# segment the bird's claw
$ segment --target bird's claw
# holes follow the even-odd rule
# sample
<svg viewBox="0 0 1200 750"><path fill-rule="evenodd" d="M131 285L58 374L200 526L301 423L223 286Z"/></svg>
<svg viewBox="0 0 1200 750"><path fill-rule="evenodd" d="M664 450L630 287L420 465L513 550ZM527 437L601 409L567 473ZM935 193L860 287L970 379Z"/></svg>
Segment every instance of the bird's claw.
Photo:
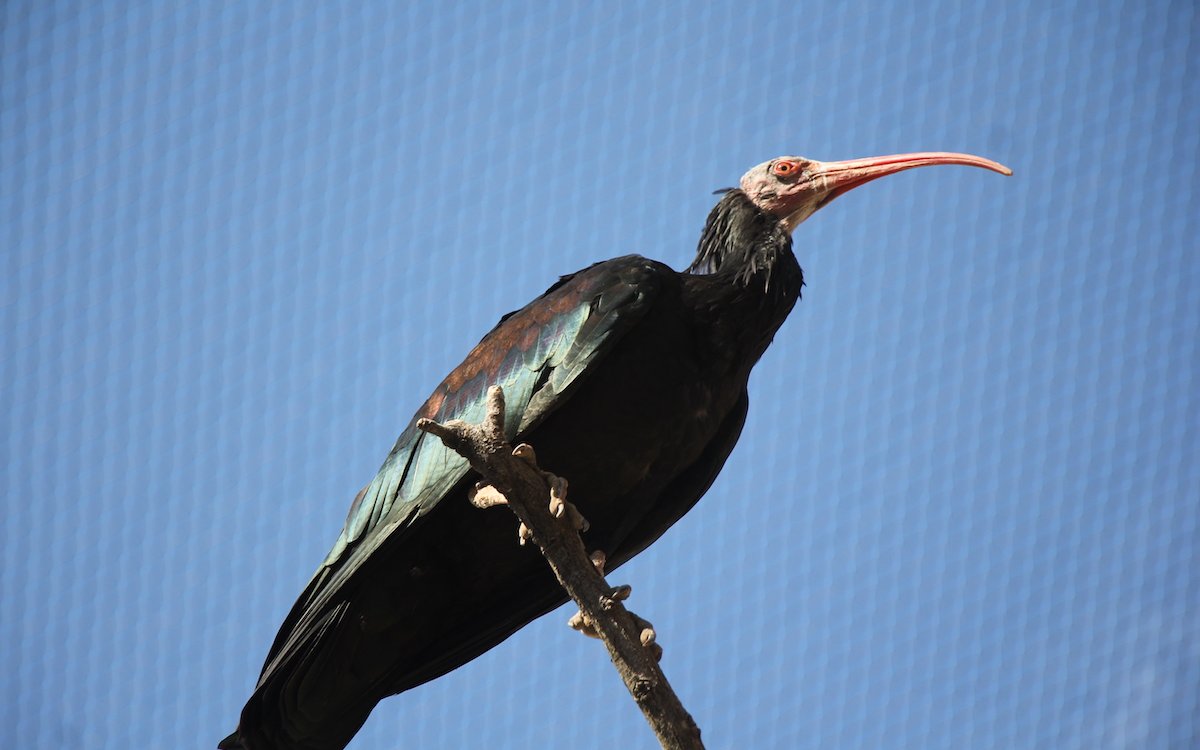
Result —
<svg viewBox="0 0 1200 750"><path fill-rule="evenodd" d="M630 612L632 618L636 627L639 631L639 640L642 646L650 651L653 657L657 661L661 661L663 654L663 649L661 645L657 643L657 634L652 624L648 621L634 613Z"/></svg>
<svg viewBox="0 0 1200 750"><path fill-rule="evenodd" d="M474 507L482 509L509 504L507 498L497 489L493 485L477 482L469 492L468 500ZM533 538L533 532L525 523L521 522L518 529L518 542L522 547Z"/></svg>
<svg viewBox="0 0 1200 750"><path fill-rule="evenodd" d="M606 553L602 550L595 550L589 556L593 565L599 574L603 577L605 574L605 568L607 560Z"/></svg>
<svg viewBox="0 0 1200 750"><path fill-rule="evenodd" d="M551 473L543 471L538 467L536 453L531 445L523 443L513 448L512 455L524 461L541 474L549 486L549 511L554 518L567 519L576 531L586 531L589 527L589 523L574 505L566 500L568 484L566 480ZM508 499L495 486L482 482L478 482L469 490L468 499L475 508L484 509L500 505L509 505ZM533 531L522 521L518 529L518 541L522 547L534 538Z"/></svg>
<svg viewBox="0 0 1200 750"><path fill-rule="evenodd" d="M639 641L644 648L648 649L656 661L661 661L663 650L661 645L657 643L657 634L652 624L632 611L628 611L638 632ZM609 594L600 596L599 603L603 611L610 611L617 603L628 600L632 592L632 587L627 584L622 584L609 589ZM582 611L578 611L567 621L570 627L590 637L599 638L595 625ZM607 560L607 555L603 550L597 549L590 553L589 558L598 573L604 577Z"/></svg>
<svg viewBox="0 0 1200 750"><path fill-rule="evenodd" d="M550 494L549 509L552 516L559 519L566 518L576 531L586 531L589 527L589 523L580 512L575 505L567 500L567 494L568 484L566 479L547 472L542 472L550 488Z"/></svg>
<svg viewBox="0 0 1200 750"><path fill-rule="evenodd" d="M568 518L573 528L578 531L588 531L589 523L572 503L567 501L567 483L566 479L540 469L534 448L530 444L522 443L513 448L512 455L517 458L524 460L528 465L539 472L550 487L550 495L549 508L551 515L556 518Z"/></svg>
<svg viewBox="0 0 1200 750"><path fill-rule="evenodd" d="M656 643L656 632L653 626L650 622L632 612L630 614L634 621L635 625L639 630L639 637L643 646L648 647Z"/></svg>
<svg viewBox="0 0 1200 750"><path fill-rule="evenodd" d="M492 485L479 482L470 490L468 499L473 506L477 508L484 509L500 505L508 505L508 500L504 495Z"/></svg>
<svg viewBox="0 0 1200 750"><path fill-rule="evenodd" d="M551 515L557 518L562 518L567 512L567 508L568 504L566 500L567 486L567 482L564 478L553 475L547 476L550 489L550 495L549 508Z"/></svg>
<svg viewBox="0 0 1200 750"><path fill-rule="evenodd" d="M625 601L631 596L632 588L627 583L611 588L607 596L601 596L599 602L601 607L606 611L611 610L614 605L618 602Z"/></svg>
<svg viewBox="0 0 1200 750"><path fill-rule="evenodd" d="M657 641L657 634L652 624L635 613L629 612L636 628L639 632L639 643L651 653L655 661L661 661L663 654L663 648ZM570 627L586 636L599 639L600 637L593 621L583 611L578 611L569 618L568 623Z"/></svg>
<svg viewBox="0 0 1200 750"><path fill-rule="evenodd" d="M534 448L530 444L522 443L513 448L512 455L525 461L534 469L539 469Z"/></svg>
<svg viewBox="0 0 1200 750"><path fill-rule="evenodd" d="M568 619L568 626L586 636L599 639L600 637L592 620L581 611L578 611Z"/></svg>

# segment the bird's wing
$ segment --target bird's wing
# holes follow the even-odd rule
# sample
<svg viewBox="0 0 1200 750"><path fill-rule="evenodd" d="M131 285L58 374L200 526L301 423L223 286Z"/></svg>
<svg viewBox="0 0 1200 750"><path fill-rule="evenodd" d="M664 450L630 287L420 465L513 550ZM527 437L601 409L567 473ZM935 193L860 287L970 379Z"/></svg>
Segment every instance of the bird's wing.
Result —
<svg viewBox="0 0 1200 750"><path fill-rule="evenodd" d="M415 428L417 418L426 417L440 421L457 418L477 424L484 416L486 389L495 383L503 387L506 398L506 429L510 440L532 428L567 398L591 368L643 315L658 292L663 273L674 273L667 266L638 256L627 256L599 263L562 279L529 305L502 318L450 375L439 385L400 436L372 482L353 501L340 536L285 620L268 656L259 684L263 684L274 670L297 655L341 600L339 593L380 547L419 527L423 518L469 471L468 463L437 439Z"/></svg>

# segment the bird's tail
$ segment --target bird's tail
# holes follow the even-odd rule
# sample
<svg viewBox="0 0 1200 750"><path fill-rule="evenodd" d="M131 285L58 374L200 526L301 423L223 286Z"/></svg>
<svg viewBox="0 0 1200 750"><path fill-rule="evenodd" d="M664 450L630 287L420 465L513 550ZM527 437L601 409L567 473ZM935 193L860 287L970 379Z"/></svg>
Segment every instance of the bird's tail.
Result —
<svg viewBox="0 0 1200 750"><path fill-rule="evenodd" d="M237 730L220 741L217 746L218 750L247 750L242 738Z"/></svg>

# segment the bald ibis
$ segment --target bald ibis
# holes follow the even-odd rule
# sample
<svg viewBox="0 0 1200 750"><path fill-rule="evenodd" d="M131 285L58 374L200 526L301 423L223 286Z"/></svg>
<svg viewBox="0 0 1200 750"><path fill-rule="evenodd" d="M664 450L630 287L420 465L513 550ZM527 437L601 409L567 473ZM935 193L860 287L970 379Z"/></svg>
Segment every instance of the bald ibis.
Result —
<svg viewBox="0 0 1200 750"><path fill-rule="evenodd" d="M443 675L495 646L522 626L567 600L536 549L516 545L512 514L476 510L465 499L476 478L465 461L415 426L417 418L481 420L488 385L504 388L509 439L535 445L541 465L570 480L573 501L591 524L584 541L615 567L647 547L694 505L713 482L737 441L747 413L747 377L799 297L804 278L792 250L791 232L835 197L877 178L921 166L959 164L1012 174L1004 165L976 156L936 151L826 163L789 155L754 166L711 210L694 260L684 273L635 254L608 260L561 278L540 297L500 321L426 400L395 444L373 481L354 498L341 534L282 624L235 731L219 747L252 750L331 750L345 747L380 700Z"/></svg>

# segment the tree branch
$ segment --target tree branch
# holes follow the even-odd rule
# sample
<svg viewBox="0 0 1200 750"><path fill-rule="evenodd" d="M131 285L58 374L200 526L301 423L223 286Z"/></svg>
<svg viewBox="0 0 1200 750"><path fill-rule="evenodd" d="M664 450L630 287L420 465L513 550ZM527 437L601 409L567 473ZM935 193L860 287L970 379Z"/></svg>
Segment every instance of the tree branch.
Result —
<svg viewBox="0 0 1200 750"><path fill-rule="evenodd" d="M656 660L662 651L653 643L654 631L620 603L629 593L628 587L610 587L586 552L581 538L570 522L573 511L565 501L566 482L537 469L530 446L521 445L514 449L504 439L504 400L501 388L493 385L487 394L487 415L479 426L455 420L442 424L426 419L418 420L417 427L442 439L445 445L465 457L484 480L502 494L522 524L521 540L530 537L538 544L561 585L581 609L571 624L586 631L592 631L603 641L618 672L665 750L703 750L699 728L676 696ZM477 498L474 502L482 507L500 500ZM574 512L576 524L583 520Z"/></svg>

